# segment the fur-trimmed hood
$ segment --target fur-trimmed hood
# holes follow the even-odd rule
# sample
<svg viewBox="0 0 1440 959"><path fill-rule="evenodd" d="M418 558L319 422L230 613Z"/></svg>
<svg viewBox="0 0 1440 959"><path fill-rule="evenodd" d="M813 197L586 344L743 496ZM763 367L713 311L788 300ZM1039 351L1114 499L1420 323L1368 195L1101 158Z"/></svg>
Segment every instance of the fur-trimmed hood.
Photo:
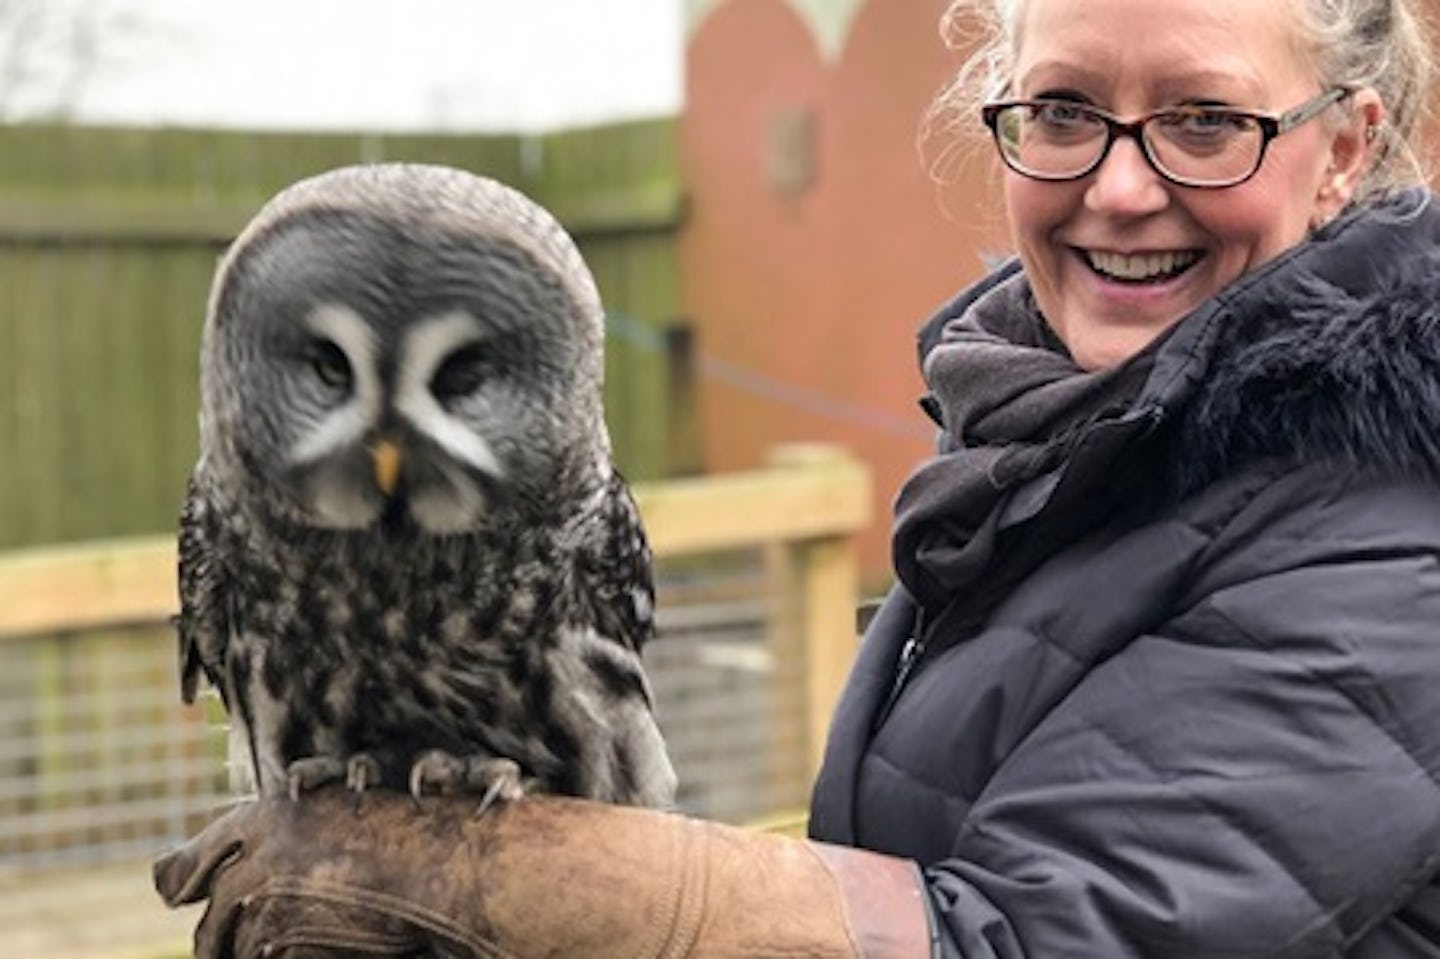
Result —
<svg viewBox="0 0 1440 959"><path fill-rule="evenodd" d="M1256 460L1274 458L1300 463L1334 460L1386 475L1440 480L1440 213L1429 194L1407 193L1381 208L1354 211L1319 235L1224 292L1210 306L1185 321L1157 357L1157 370L1140 402L1156 402L1179 419L1175 478L1183 492L1193 491Z"/></svg>
<svg viewBox="0 0 1440 959"><path fill-rule="evenodd" d="M1170 482L1182 496L1259 460L1274 459L1302 463L1335 459L1386 474L1440 479L1440 207L1428 191L1411 190L1377 206L1352 209L1301 244L1241 278L1182 321L1154 346L1153 369L1127 415L1130 421L1167 425L1175 441ZM946 325L1001 287L1023 281L1018 261L1011 260L956 297L923 326L917 338L921 363L940 342ZM1010 301L1034 309L1026 287ZM943 420L929 395L921 400L938 423Z"/></svg>
<svg viewBox="0 0 1440 959"><path fill-rule="evenodd" d="M1023 558L1005 566L1016 577L1124 501L1177 502L1262 463L1280 469L1331 460L1386 476L1440 481L1440 211L1428 193L1413 191L1378 206L1352 209L1315 235L1231 284L1123 366L1099 374L1073 368L1070 380L1023 376L1036 355L1063 354L1064 347L1046 331L1018 262L1007 263L944 307L920 332L920 357L932 392L921 402L946 432L941 454L914 474L898 496L892 558L899 579L926 606L941 606L979 574L999 584L994 547L1009 530L1032 526ZM1110 388L1092 406L1100 412L1061 416L1052 398L1097 378L1138 383L1123 398ZM998 393L1001 412L1025 428L995 435L968 432L966 405ZM971 341L956 336L957 326L976 323L1001 335ZM987 420L1002 419L986 406Z"/></svg>

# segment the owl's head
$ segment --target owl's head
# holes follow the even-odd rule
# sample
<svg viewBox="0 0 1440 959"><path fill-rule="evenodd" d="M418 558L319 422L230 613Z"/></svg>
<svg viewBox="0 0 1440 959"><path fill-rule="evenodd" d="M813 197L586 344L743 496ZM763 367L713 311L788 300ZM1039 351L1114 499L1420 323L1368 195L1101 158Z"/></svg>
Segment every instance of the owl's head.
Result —
<svg viewBox="0 0 1440 959"><path fill-rule="evenodd" d="M488 179L445 167L387 164L340 169L287 187L261 210L223 257L214 279L202 348L202 454L210 471L299 522L330 529L367 529L385 519L441 534L474 531L501 502L540 502L554 487L608 468L609 448L602 415L603 316L593 280L570 237L548 213L516 191Z"/></svg>

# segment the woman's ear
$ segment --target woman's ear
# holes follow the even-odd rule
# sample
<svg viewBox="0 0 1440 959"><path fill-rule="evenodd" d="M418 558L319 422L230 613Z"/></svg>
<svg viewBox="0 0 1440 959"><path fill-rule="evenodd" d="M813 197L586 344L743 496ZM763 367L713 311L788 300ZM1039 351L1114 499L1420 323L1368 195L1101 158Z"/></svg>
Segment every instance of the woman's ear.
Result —
<svg viewBox="0 0 1440 959"><path fill-rule="evenodd" d="M1333 130L1329 147L1329 162L1317 192L1312 223L1318 225L1327 222L1339 213L1352 199L1379 149L1386 112L1383 102L1375 89L1366 87L1356 91L1348 98L1349 113L1343 124Z"/></svg>

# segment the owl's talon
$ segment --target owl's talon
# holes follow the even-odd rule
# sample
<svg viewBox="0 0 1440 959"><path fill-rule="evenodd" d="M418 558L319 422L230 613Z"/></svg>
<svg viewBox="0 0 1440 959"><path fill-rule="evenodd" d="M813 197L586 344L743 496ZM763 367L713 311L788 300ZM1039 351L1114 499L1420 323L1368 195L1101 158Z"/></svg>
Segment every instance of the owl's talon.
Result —
<svg viewBox="0 0 1440 959"><path fill-rule="evenodd" d="M512 760L486 758L472 760L467 769L467 784L473 787L485 786L476 814L478 818L498 802L511 802L521 799L527 791L526 783L522 780L520 766Z"/></svg>
<svg viewBox="0 0 1440 959"><path fill-rule="evenodd" d="M518 799L526 792L519 765L512 760L487 756L456 757L441 750L431 750L418 758L412 766L410 778L410 793L418 801L429 790L442 794L477 794L481 796L479 813L483 813L497 802Z"/></svg>
<svg viewBox="0 0 1440 959"><path fill-rule="evenodd" d="M343 779L346 772L346 765L338 758L327 756L315 756L294 760L286 768L287 793L292 801L298 801L302 794L314 790L323 785Z"/></svg>
<svg viewBox="0 0 1440 959"><path fill-rule="evenodd" d="M479 803L475 816L477 818L483 815L498 801L509 801L520 798L523 793L520 789L518 775L513 781L497 776L494 781L490 783Z"/></svg>
<svg viewBox="0 0 1440 959"><path fill-rule="evenodd" d="M409 787L411 795L418 801L425 793L427 785L434 786L437 792L445 793L449 787L464 783L465 773L465 765L464 761L442 750L436 749L422 754L416 759L411 768Z"/></svg>
<svg viewBox="0 0 1440 959"><path fill-rule="evenodd" d="M366 753L358 753L350 757L346 765L346 787L358 794L380 784L382 780L382 770L378 761Z"/></svg>

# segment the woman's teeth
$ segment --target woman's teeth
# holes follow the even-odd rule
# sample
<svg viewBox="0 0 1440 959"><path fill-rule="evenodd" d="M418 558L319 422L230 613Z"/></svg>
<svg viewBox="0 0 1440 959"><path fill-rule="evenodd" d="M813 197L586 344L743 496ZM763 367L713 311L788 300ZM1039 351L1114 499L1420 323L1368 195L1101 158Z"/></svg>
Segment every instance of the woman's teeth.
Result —
<svg viewBox="0 0 1440 959"><path fill-rule="evenodd" d="M1106 277L1127 282L1142 282L1168 278L1186 270L1200 258L1200 253L1193 251L1184 251L1131 255L1094 251L1086 251L1085 256L1092 269Z"/></svg>

